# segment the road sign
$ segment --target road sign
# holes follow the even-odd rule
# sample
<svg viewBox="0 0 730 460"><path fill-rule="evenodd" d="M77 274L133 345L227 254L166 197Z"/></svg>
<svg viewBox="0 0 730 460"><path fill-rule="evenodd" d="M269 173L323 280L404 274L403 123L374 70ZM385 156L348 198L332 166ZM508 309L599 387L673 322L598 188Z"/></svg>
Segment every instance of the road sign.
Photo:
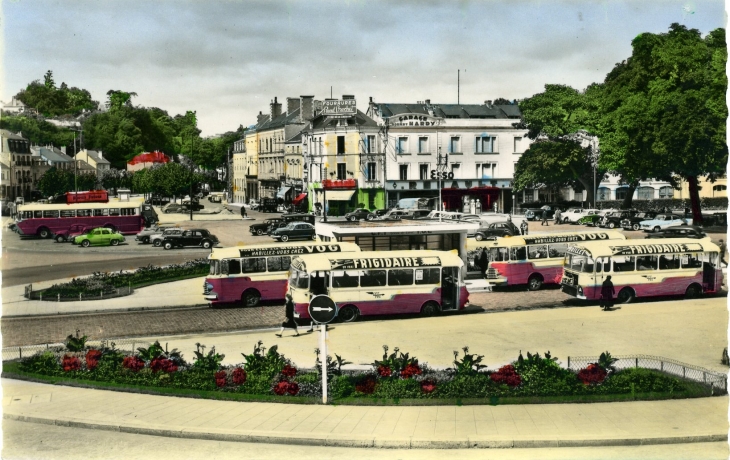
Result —
<svg viewBox="0 0 730 460"><path fill-rule="evenodd" d="M332 299L326 295L317 295L311 299L308 310L309 314L313 321L319 324L326 324L332 321L337 316L338 308Z"/></svg>

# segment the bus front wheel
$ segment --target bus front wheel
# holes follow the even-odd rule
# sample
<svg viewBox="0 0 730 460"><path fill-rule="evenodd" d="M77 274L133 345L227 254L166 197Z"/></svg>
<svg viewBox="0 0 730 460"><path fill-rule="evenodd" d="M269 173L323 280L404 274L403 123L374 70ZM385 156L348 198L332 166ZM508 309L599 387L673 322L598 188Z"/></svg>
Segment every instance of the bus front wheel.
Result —
<svg viewBox="0 0 730 460"><path fill-rule="evenodd" d="M686 288L685 297L687 299L694 299L700 297L702 293L702 291L701 287L697 284L692 284Z"/></svg>
<svg viewBox="0 0 730 460"><path fill-rule="evenodd" d="M528 283L528 290L533 291L539 290L542 287L543 281L542 277L538 275L534 275L529 278Z"/></svg>
<svg viewBox="0 0 730 460"><path fill-rule="evenodd" d="M429 301L424 304L421 309L421 315L425 317L429 317L433 316L438 313L439 308L438 304L434 301Z"/></svg>
<svg viewBox="0 0 730 460"><path fill-rule="evenodd" d="M344 323L353 322L357 320L360 314L358 308L352 305L348 305L340 309L338 315L340 321Z"/></svg>
<svg viewBox="0 0 730 460"><path fill-rule="evenodd" d="M242 297L243 307L253 307L257 306L260 301L261 296L259 292L253 289L249 289L243 293Z"/></svg>
<svg viewBox="0 0 730 460"><path fill-rule="evenodd" d="M635 298L635 293L632 288L627 287L622 289L619 293L617 297L617 301L618 303L627 304L632 302Z"/></svg>
<svg viewBox="0 0 730 460"><path fill-rule="evenodd" d="M52 236L52 235L49 229L45 227L43 227L39 229L38 234L39 237L44 239L49 238Z"/></svg>

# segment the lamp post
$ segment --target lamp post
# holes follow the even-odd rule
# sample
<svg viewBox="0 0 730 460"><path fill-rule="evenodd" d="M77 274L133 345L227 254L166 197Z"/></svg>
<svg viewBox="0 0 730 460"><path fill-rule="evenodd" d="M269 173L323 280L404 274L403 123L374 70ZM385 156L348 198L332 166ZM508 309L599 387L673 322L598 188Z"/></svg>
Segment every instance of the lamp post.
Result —
<svg viewBox="0 0 730 460"><path fill-rule="evenodd" d="M593 170L593 180L594 178L593 190L594 194L593 199L593 208L596 209L597 193L597 164L599 155L599 151L597 147L595 136L591 140L591 155Z"/></svg>
<svg viewBox="0 0 730 460"><path fill-rule="evenodd" d="M190 164L190 186L189 190L190 190L189 194L190 204L190 220L193 221L193 179L194 181L193 174L194 174L193 169L193 149L194 135L195 134L191 133L191 141Z"/></svg>

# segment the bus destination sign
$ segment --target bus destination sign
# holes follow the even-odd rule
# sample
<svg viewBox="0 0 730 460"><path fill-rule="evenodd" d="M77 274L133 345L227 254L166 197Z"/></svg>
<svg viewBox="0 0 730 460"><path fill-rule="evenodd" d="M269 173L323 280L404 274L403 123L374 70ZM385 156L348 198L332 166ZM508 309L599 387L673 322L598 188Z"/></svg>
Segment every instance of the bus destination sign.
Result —
<svg viewBox="0 0 730 460"><path fill-rule="evenodd" d="M634 255L653 254L672 253L695 252L702 252L703 248L701 244L697 243L686 243L684 244L659 244L616 246L609 246L613 255Z"/></svg>
<svg viewBox="0 0 730 460"><path fill-rule="evenodd" d="M341 252L341 249L339 245L322 245L308 246L277 247L269 248L248 248L239 250L240 257L253 257L276 256L301 255L326 253Z"/></svg>
<svg viewBox="0 0 730 460"><path fill-rule="evenodd" d="M565 235L558 235L552 236L548 235L531 237L523 236L524 240L526 244L541 244L560 243L575 242L590 241L605 240L609 239L609 234L602 232L597 233L589 233Z"/></svg>
<svg viewBox="0 0 730 460"><path fill-rule="evenodd" d="M417 267L440 266L440 257L395 257L391 258L345 259L329 259L332 269L361 269L384 268L408 268Z"/></svg>

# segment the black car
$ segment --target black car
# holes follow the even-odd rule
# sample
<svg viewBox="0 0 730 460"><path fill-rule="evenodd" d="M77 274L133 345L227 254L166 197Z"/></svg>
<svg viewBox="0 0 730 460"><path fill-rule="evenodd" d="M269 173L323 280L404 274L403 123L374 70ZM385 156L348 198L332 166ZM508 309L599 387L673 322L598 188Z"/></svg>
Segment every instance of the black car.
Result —
<svg viewBox="0 0 730 460"><path fill-rule="evenodd" d="M706 233L701 228L694 226L681 226L679 227L670 227L653 233L649 233L645 238L688 238L701 239L707 237Z"/></svg>
<svg viewBox="0 0 730 460"><path fill-rule="evenodd" d="M203 229L192 229L190 230L185 230L180 234L165 235L162 242L162 246L166 249L170 249L193 246L201 247L208 249L218 244L219 240L207 230Z"/></svg>
<svg viewBox="0 0 730 460"><path fill-rule="evenodd" d="M253 224L248 227L252 235L258 235L260 236L269 233L269 228L283 221L283 219L279 218L269 218L271 219L266 219L261 223Z"/></svg>
<svg viewBox="0 0 730 460"><path fill-rule="evenodd" d="M304 222L309 223L313 225L315 224L315 218L314 214L304 213L289 213L281 215L281 219L287 223L294 222Z"/></svg>
<svg viewBox="0 0 730 460"><path fill-rule="evenodd" d="M654 219L658 213L654 211L647 211L645 212L640 212L631 217L622 219L621 222L621 227L628 230L633 230L637 231L640 230L640 224L642 221Z"/></svg>
<svg viewBox="0 0 730 460"><path fill-rule="evenodd" d="M315 227L309 223L297 222L293 222L283 227L275 229L270 236L275 239L284 242L288 241L291 239L299 239L316 240Z"/></svg>
<svg viewBox="0 0 730 460"><path fill-rule="evenodd" d="M498 237L520 235L520 229L511 222L507 221L508 222L498 222L490 224L488 227L479 228L474 236L477 241L481 241L485 239L492 239Z"/></svg>
<svg viewBox="0 0 730 460"><path fill-rule="evenodd" d="M598 225L600 227L605 227L611 229L618 227L621 227L621 222L625 219L629 219L637 215L638 211L636 210L625 210L621 211L612 212L604 216L600 221Z"/></svg>
<svg viewBox="0 0 730 460"><path fill-rule="evenodd" d="M364 208L358 208L353 211L345 214L345 219L348 221L357 221L365 219L366 220L372 220L373 218L367 218L371 215L370 211Z"/></svg>

